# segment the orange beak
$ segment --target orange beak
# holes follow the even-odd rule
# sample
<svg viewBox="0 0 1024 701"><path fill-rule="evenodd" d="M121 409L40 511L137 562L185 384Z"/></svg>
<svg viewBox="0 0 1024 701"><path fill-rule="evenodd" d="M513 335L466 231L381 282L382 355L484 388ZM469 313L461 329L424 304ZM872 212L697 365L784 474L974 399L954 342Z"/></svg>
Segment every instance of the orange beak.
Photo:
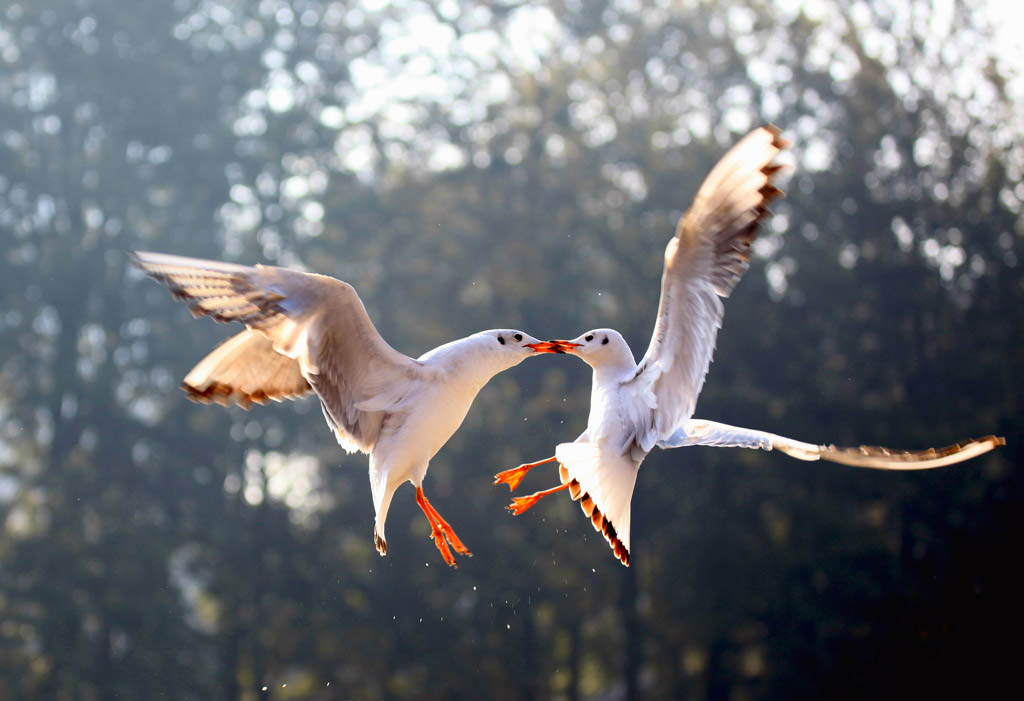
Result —
<svg viewBox="0 0 1024 701"><path fill-rule="evenodd" d="M525 344L526 347L531 348L534 352L541 353L562 353L570 352L572 348L581 344L575 344L564 341L545 341L534 344Z"/></svg>

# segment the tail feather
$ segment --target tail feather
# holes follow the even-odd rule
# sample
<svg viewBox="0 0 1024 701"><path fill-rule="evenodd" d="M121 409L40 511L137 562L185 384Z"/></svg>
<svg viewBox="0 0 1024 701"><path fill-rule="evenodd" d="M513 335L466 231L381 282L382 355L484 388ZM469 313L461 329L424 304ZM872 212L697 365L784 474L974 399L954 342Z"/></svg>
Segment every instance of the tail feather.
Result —
<svg viewBox="0 0 1024 701"><path fill-rule="evenodd" d="M630 515L631 499L639 466L629 457L604 451L599 444L582 441L557 445L556 456L560 464L559 474L562 484L568 483L573 499L579 501L581 508L596 530L602 533L618 560L628 567L630 561Z"/></svg>

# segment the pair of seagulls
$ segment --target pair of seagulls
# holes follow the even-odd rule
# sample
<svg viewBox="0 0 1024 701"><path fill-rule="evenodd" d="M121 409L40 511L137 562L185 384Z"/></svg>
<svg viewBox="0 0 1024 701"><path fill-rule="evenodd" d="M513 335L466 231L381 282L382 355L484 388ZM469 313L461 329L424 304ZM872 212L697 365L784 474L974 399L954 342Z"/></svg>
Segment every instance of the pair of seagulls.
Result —
<svg viewBox="0 0 1024 701"><path fill-rule="evenodd" d="M588 427L575 441L558 445L554 456L498 473L494 482L515 489L527 471L546 462L559 462L559 486L516 499L508 508L519 515L545 496L567 488L624 566L630 564L630 502L639 468L649 451L695 445L780 450L803 461L823 459L854 466L881 469L925 469L945 466L975 457L1005 443L1001 437L988 436L939 449L900 451L872 447L846 448L805 443L769 433L692 418L723 316L723 303L747 268L751 245L769 212L768 203L782 194L772 180L781 167L774 159L787 144L774 126L756 128L728 151L705 179L666 248L658 315L649 348L638 365L624 338L614 329L596 329L571 340L542 341L515 329L486 330L446 344L413 359L395 350L378 334L353 286L334 278L263 265L248 266L147 252L135 252L133 262L189 304L194 315L244 324L247 328L211 351L184 379L183 388L191 400L243 405L296 398L313 391L318 397L327 423L344 450L369 454L369 477L376 516L373 535L378 553L386 555L385 521L396 488L408 481L416 488L416 500L430 524L433 541L447 565L457 566L453 553L472 555L425 495L422 486L430 461L460 426L478 392L494 376L539 353L574 354L594 368Z"/></svg>

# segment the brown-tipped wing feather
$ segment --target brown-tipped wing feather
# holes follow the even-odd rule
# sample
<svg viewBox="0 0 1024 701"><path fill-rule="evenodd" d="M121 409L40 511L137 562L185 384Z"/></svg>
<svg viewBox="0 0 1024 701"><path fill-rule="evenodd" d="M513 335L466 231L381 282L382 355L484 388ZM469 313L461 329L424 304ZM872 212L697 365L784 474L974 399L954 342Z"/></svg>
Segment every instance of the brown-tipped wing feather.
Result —
<svg viewBox="0 0 1024 701"><path fill-rule="evenodd" d="M714 167L702 184L691 206L677 224L676 237L679 242L671 257L666 253L666 270L690 262L703 249L710 247L713 252L709 267L704 274L709 275L717 295L727 298L749 264L751 246L758 233L760 223L771 214L767 205L784 193L772 183L773 176L783 168L771 160L788 145L775 126L766 126L752 132L734 146Z"/></svg>
<svg viewBox="0 0 1024 701"><path fill-rule="evenodd" d="M948 466L971 459L1005 444L1005 439L998 436L990 435L981 438L965 441L941 448L932 448L916 451L894 450L882 447L862 446L855 448L843 448L832 445L820 446L820 457L825 460L856 467L891 470L910 470L929 469Z"/></svg>
<svg viewBox="0 0 1024 701"><path fill-rule="evenodd" d="M247 329L223 342L197 364L183 379L182 388L191 400L203 403L215 402L222 405L236 404L247 410L253 403L264 404L269 400L278 401L297 398L313 390L302 374L298 361L276 352L268 339L257 331Z"/></svg>
<svg viewBox="0 0 1024 701"><path fill-rule="evenodd" d="M266 285L276 269L260 265L248 266L148 252L133 252L133 262L154 279L166 285L176 299L187 303L194 316L208 316L224 323L237 321L257 330L281 320L284 311L278 304L285 296Z"/></svg>
<svg viewBox="0 0 1024 701"><path fill-rule="evenodd" d="M604 448L601 444L590 442L581 438L575 442L556 446L556 456L560 464L559 473L562 484L568 483L571 496L577 501L594 528L604 536L615 556L624 565L630 565L631 498L639 466L631 457L617 454Z"/></svg>
<svg viewBox="0 0 1024 701"><path fill-rule="evenodd" d="M772 180L781 167L773 160L788 144L775 126L764 126L751 132L730 149L708 174L666 248L658 313L650 344L633 380L639 393L648 398L650 409L646 425L638 427L637 442L645 452L672 434L692 414L712 357L716 336L724 311L722 299L729 295L748 266L751 247L762 223L770 214L768 204L782 194Z"/></svg>
<svg viewBox="0 0 1024 701"><path fill-rule="evenodd" d="M569 483L569 489L572 500L579 502L581 509L596 531L601 532L606 541L612 549L615 556L627 568L630 564L631 555L628 547L621 541L613 524L597 507L589 492L584 493L578 480L572 477L565 465L559 465L559 473L561 484Z"/></svg>

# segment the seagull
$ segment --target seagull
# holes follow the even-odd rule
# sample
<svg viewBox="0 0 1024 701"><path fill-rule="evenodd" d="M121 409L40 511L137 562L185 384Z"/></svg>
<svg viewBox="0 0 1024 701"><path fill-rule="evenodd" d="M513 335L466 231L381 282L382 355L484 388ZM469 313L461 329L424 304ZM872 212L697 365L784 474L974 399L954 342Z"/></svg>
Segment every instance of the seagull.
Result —
<svg viewBox="0 0 1024 701"><path fill-rule="evenodd" d="M858 467L895 470L936 468L967 460L1006 443L1002 437L988 436L938 449L898 451L877 447L846 448L805 443L770 433L691 418L709 366L724 310L722 299L728 297L749 264L750 249L761 223L771 215L767 205L783 193L771 182L781 167L774 159L788 144L775 126L763 126L746 135L716 164L700 187L690 209L682 216L666 249L659 308L650 346L638 365L622 334L609 328L591 330L570 341L552 341L559 349L577 356L593 368L591 403L587 428L574 442L557 445L555 456L496 474L495 484L506 483L513 492L529 469L557 460L561 485L513 500L507 508L518 516L546 496L567 488L624 566L630 564L630 504L640 464L655 447L666 449L695 445L777 450L802 460L826 460Z"/></svg>
<svg viewBox="0 0 1024 701"><path fill-rule="evenodd" d="M262 265L249 266L149 252L134 252L132 262L190 306L194 316L208 316L220 322L241 322L247 328L218 346L189 372L181 385L191 400L250 408L251 404L294 399L313 391L318 397L326 421L343 450L369 454L369 475L375 511L374 542L379 554L386 555L385 521L394 492L407 480L416 488L416 500L430 524L433 541L447 565L458 567L449 546L461 555L472 556L452 528L425 497L422 486L429 462L461 425L477 393L494 376L539 353L562 353L560 344L539 340L515 329L486 330L443 345L413 359L393 349L377 332L353 286L333 277Z"/></svg>

